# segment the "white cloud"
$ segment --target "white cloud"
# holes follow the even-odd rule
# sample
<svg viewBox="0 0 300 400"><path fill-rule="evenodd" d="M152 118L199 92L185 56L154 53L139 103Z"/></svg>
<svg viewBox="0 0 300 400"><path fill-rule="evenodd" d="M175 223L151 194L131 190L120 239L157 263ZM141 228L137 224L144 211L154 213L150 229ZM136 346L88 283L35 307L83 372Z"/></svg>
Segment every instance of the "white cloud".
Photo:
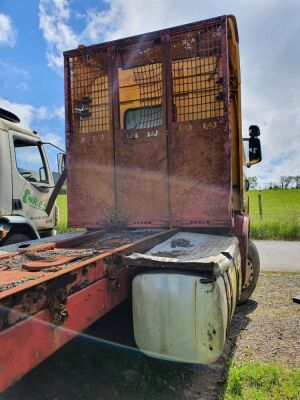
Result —
<svg viewBox="0 0 300 400"><path fill-rule="evenodd" d="M64 106L60 106L62 107L55 108L54 112L54 116L60 118L58 119L64 120L65 118L65 108Z"/></svg>
<svg viewBox="0 0 300 400"><path fill-rule="evenodd" d="M32 105L26 104L14 103L2 98L0 98L0 107L9 111L15 114L20 118L22 126L26 128L30 128L30 126L35 114L35 109Z"/></svg>
<svg viewBox="0 0 300 400"><path fill-rule="evenodd" d="M225 14L236 14L239 29L242 81L243 131L246 137L249 124L260 124L263 156L263 162L247 171L251 175L258 175L261 181L279 180L280 175L292 175L299 174L300 154L299 146L300 120L299 106L300 88L298 84L300 65L299 39L300 35L300 3L296 0L264 0L244 0L241 5L240 0L230 0L223 2L212 0L208 2L173 0L107 0L98 8L88 8L80 14L81 22L85 21L85 27L77 33L72 25L73 16L78 19L78 12L74 9L76 4L68 0L40 0L40 25L48 46L48 59L51 66L57 69L63 67L62 51L77 47L79 43L91 44L142 33Z"/></svg>
<svg viewBox="0 0 300 400"><path fill-rule="evenodd" d="M16 156L17 164L18 168L25 169L23 170L31 171L34 169L38 169L38 167L42 166L42 161L41 156L37 148L35 147L17 147L15 151L16 151Z"/></svg>
<svg viewBox="0 0 300 400"><path fill-rule="evenodd" d="M40 120L48 120L56 118L58 118L62 120L64 119L64 106L59 107L55 107L41 106L41 107L34 109L36 110L36 114L35 117Z"/></svg>
<svg viewBox="0 0 300 400"><path fill-rule="evenodd" d="M69 0L40 0L39 7L40 28L42 29L44 38L46 40L48 48L47 53L48 62L51 67L59 71L63 65L62 52L67 49L75 47L78 43L78 39L76 35L68 24L70 17Z"/></svg>
<svg viewBox="0 0 300 400"><path fill-rule="evenodd" d="M42 136L42 140L45 142L49 142L59 147L63 148L64 146L63 140L61 136L53 132L51 132L47 134Z"/></svg>
<svg viewBox="0 0 300 400"><path fill-rule="evenodd" d="M2 13L0 13L0 45L7 45L11 47L14 47L16 43L17 33L16 28L15 28L11 19L9 16Z"/></svg>
<svg viewBox="0 0 300 400"><path fill-rule="evenodd" d="M57 118L63 119L62 116L64 112L64 107L50 107L42 106L37 108L29 104L15 103L0 97L0 108L2 108L12 112L20 118L21 122L21 126L30 129L34 129L34 124L35 126L37 120L41 121L42 120L48 120L52 119Z"/></svg>

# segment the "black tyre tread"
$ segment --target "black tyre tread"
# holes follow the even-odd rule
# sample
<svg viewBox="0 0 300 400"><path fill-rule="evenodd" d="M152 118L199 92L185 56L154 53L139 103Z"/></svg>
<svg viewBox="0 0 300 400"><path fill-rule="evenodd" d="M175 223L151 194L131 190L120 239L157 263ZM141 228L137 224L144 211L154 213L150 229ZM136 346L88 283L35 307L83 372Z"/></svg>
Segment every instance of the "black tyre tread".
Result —
<svg viewBox="0 0 300 400"><path fill-rule="evenodd" d="M252 264L254 268L254 274L253 279L249 286L243 290L242 290L240 298L238 302L238 306L239 305L243 304L248 301L256 287L259 276L260 270L260 261L259 254L257 248L253 242L249 240L248 245L248 257L252 263Z"/></svg>
<svg viewBox="0 0 300 400"><path fill-rule="evenodd" d="M13 233L15 234L8 235L8 237L4 239L3 245L8 245L15 244L17 243L27 241L32 239L28 236L22 233Z"/></svg>

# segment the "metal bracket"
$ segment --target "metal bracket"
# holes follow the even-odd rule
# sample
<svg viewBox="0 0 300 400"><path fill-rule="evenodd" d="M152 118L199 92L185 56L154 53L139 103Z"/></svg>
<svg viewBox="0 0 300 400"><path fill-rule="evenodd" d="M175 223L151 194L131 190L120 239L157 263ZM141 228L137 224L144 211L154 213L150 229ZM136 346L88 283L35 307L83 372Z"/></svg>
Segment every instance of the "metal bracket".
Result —
<svg viewBox="0 0 300 400"><path fill-rule="evenodd" d="M68 316L68 312L65 307L67 303L67 294L65 289L60 289L60 290L48 297L48 307L52 323L57 326L62 324L67 320Z"/></svg>
<svg viewBox="0 0 300 400"><path fill-rule="evenodd" d="M108 290L110 293L115 291L116 290L120 287L120 282L118 273L116 271L114 266L112 265L108 265L106 270L107 276L109 279L109 288Z"/></svg>

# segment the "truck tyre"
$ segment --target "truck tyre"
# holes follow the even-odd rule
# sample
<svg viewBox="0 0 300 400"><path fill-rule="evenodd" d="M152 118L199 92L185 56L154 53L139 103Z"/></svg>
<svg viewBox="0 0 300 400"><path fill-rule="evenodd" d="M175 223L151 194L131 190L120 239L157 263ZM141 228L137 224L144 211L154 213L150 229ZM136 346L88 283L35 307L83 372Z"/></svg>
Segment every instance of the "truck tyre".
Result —
<svg viewBox="0 0 300 400"><path fill-rule="evenodd" d="M8 235L8 237L4 240L3 244L4 246L13 244L30 240L32 240L30 237L22 233L14 233L16 234Z"/></svg>
<svg viewBox="0 0 300 400"><path fill-rule="evenodd" d="M248 241L248 259L247 261L250 268L250 276L248 282L247 282L243 285L240 298L238 302L238 305L244 304L251 296L257 284L258 279L260 271L260 263L259 254L257 249L255 245L252 241Z"/></svg>

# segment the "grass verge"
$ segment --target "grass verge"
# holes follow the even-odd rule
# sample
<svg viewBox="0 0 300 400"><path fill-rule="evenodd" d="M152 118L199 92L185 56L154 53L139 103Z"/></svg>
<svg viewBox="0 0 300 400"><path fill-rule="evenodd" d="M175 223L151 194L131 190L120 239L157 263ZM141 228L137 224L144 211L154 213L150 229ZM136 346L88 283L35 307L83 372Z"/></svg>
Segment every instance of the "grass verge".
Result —
<svg viewBox="0 0 300 400"><path fill-rule="evenodd" d="M58 196L57 201L57 205L59 209L59 223L56 227L57 232L60 233L73 232L78 231L82 231L85 229L73 228L68 228L67 221L67 195L62 194Z"/></svg>
<svg viewBox="0 0 300 400"><path fill-rule="evenodd" d="M237 365L230 368L229 375L224 400L298 400L300 397L300 369L289 369L277 364L269 363L259 363L251 362L238 367Z"/></svg>
<svg viewBox="0 0 300 400"><path fill-rule="evenodd" d="M296 216L293 218L284 222L280 221L271 221L253 222L250 226L250 230L251 238L256 239L261 239L284 240L300 240L300 225L299 221Z"/></svg>
<svg viewBox="0 0 300 400"><path fill-rule="evenodd" d="M250 218L250 222L251 236L253 239L300 240L300 189L296 189L294 190L268 190L260 191L254 190L249 192ZM262 206L262 220L260 220L258 201L258 195L261 194Z"/></svg>

